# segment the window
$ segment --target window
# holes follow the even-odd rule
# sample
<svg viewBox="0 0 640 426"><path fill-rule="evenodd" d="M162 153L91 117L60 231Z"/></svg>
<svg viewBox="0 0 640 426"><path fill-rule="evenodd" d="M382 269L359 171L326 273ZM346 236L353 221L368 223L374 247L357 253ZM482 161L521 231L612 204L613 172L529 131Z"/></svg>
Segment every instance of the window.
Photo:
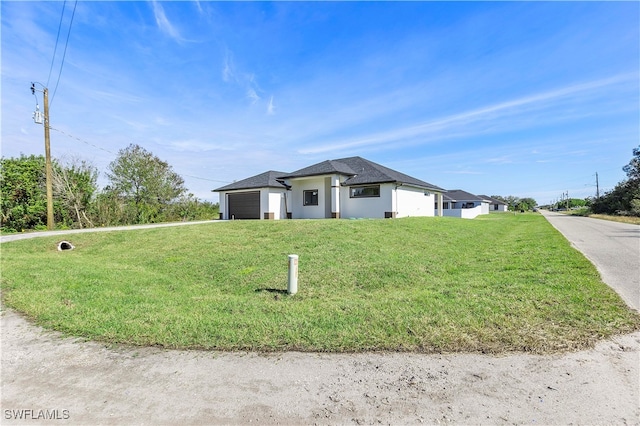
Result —
<svg viewBox="0 0 640 426"><path fill-rule="evenodd" d="M373 186L352 187L350 190L350 198L369 197L380 197L380 185L375 185Z"/></svg>
<svg viewBox="0 0 640 426"><path fill-rule="evenodd" d="M303 205L306 206L317 206L318 204L318 191L317 189L315 190L307 190L303 192Z"/></svg>
<svg viewBox="0 0 640 426"><path fill-rule="evenodd" d="M444 202L443 205L443 209L449 209L449 202Z"/></svg>

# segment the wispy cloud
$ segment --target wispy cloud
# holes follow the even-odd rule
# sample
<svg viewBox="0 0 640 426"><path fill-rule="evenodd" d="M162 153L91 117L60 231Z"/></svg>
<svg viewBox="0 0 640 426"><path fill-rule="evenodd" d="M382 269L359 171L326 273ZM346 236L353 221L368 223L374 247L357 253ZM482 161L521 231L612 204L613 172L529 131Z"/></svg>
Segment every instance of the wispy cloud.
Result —
<svg viewBox="0 0 640 426"><path fill-rule="evenodd" d="M267 106L267 114L270 115L274 115L275 113L274 97L272 95Z"/></svg>
<svg viewBox="0 0 640 426"><path fill-rule="evenodd" d="M430 140L463 136L472 133L476 135L481 133L494 132L505 126L513 126L514 122L511 118L508 123L497 126L488 126L487 124L503 121L506 116L512 117L529 112L534 109L543 110L553 107L555 102L623 82L633 80L635 81L636 75L632 74L626 74L574 85L494 104L438 119L404 127L345 140L336 141L300 150L301 154L314 154L344 150L355 148L368 147L394 142L395 146L403 141L413 141L417 138L426 138ZM594 113L590 110L587 114ZM525 123L532 120L524 120Z"/></svg>
<svg viewBox="0 0 640 426"><path fill-rule="evenodd" d="M225 53L224 62L222 72L222 77L223 81L228 83L235 80L233 68L233 60L230 52L227 50Z"/></svg>
<svg viewBox="0 0 640 426"><path fill-rule="evenodd" d="M255 89L251 87L248 87L246 90L246 94L247 98L251 100L252 104L254 104L258 102L261 98L260 97L257 93Z"/></svg>
<svg viewBox="0 0 640 426"><path fill-rule="evenodd" d="M179 41L183 40L180 34L167 18L163 8L157 1L153 1L152 4L156 23L160 29L162 31L171 37Z"/></svg>

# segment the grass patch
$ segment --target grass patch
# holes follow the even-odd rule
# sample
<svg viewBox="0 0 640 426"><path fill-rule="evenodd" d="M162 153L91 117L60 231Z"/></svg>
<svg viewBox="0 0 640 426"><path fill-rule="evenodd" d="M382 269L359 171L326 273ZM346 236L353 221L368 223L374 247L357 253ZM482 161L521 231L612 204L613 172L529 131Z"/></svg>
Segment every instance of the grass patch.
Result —
<svg viewBox="0 0 640 426"><path fill-rule="evenodd" d="M604 337L640 329L640 317L601 281L594 267L539 214L491 214L471 220L444 218L409 218L393 220L336 220L240 221L184 227L72 235L69 239L77 248L72 251L57 252L58 238L39 238L2 244L2 302L32 317L40 325L69 334L108 342L180 348L275 351L286 350L343 352L356 351L486 352L525 351L537 353L585 348ZM299 294L286 296L287 253L300 255Z"/></svg>
<svg viewBox="0 0 640 426"><path fill-rule="evenodd" d="M640 217L631 216L613 215L599 214L595 214L591 212L590 208L585 207L579 209L562 212L561 213L569 215L585 217L589 217L598 219L618 222L623 223L640 225Z"/></svg>
<svg viewBox="0 0 640 426"><path fill-rule="evenodd" d="M628 216L611 215L597 214L589 214L589 217L606 220L638 225L640 225L640 217Z"/></svg>

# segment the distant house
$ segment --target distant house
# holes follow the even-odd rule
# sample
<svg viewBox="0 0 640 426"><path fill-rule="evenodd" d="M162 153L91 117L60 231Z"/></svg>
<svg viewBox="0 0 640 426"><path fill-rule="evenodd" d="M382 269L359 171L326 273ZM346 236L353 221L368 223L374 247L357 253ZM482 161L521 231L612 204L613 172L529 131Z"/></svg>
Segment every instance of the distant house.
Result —
<svg viewBox="0 0 640 426"><path fill-rule="evenodd" d="M492 211L499 211L504 212L508 210L508 204L500 200L484 195L479 195L479 197L489 200L489 210Z"/></svg>
<svg viewBox="0 0 640 426"><path fill-rule="evenodd" d="M442 206L442 194L445 190L437 186L412 177L360 157L350 157L334 160L328 160L288 173L270 171L213 190L220 193L220 210L222 219L282 219L287 217L298 219L339 218L391 218L413 216L429 216L442 215L442 211L435 208L437 198Z"/></svg>
<svg viewBox="0 0 640 426"><path fill-rule="evenodd" d="M459 189L446 191L443 195L443 215L446 216L472 219L482 214L489 214L489 200L484 197L475 195Z"/></svg>

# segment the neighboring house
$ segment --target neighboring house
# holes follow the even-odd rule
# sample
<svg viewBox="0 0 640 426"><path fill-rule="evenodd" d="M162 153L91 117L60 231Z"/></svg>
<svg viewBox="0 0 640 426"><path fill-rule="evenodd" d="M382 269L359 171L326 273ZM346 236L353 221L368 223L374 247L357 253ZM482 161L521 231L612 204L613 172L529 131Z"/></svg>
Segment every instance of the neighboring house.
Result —
<svg viewBox="0 0 640 426"><path fill-rule="evenodd" d="M446 216L472 219L482 214L489 214L489 200L483 197L472 194L462 190L451 190L445 192L443 195L443 215Z"/></svg>
<svg viewBox="0 0 640 426"><path fill-rule="evenodd" d="M495 211L506 212L508 209L508 204L503 201L484 195L479 195L479 197L489 200L489 210L491 211Z"/></svg>
<svg viewBox="0 0 640 426"><path fill-rule="evenodd" d="M351 157L335 160L329 160L309 166L291 173L268 172L216 189L220 194L220 206L221 218L226 219L230 218L279 219L286 217L298 219L331 218L389 218L413 216L429 216L442 215L442 210L435 212L436 197L442 205L442 188L388 168L360 157ZM243 198L242 202L251 205L251 213L238 215L237 210L240 201L237 197ZM271 186L259 186L259 182L269 182ZM262 193L269 193L268 197Z"/></svg>

